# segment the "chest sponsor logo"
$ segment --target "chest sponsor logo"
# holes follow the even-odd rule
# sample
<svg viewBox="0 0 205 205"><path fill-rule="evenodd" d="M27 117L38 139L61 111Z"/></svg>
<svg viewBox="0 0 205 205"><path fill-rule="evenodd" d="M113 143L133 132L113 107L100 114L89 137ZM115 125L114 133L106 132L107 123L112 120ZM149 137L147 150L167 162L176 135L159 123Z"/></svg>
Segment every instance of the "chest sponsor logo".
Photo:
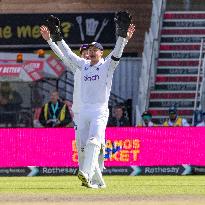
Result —
<svg viewBox="0 0 205 205"><path fill-rule="evenodd" d="M94 75L90 76L86 75L85 77L84 75L84 81L95 81L100 79L99 75Z"/></svg>

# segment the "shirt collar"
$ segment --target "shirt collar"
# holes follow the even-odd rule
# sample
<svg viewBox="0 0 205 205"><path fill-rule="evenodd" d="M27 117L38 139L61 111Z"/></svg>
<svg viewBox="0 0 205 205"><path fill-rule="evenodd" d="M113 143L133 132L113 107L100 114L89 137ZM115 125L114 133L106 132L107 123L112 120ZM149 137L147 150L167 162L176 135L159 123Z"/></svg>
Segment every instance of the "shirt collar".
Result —
<svg viewBox="0 0 205 205"><path fill-rule="evenodd" d="M100 58L102 59L96 64L91 66L90 64L90 67L97 67L103 63L105 61L104 58Z"/></svg>

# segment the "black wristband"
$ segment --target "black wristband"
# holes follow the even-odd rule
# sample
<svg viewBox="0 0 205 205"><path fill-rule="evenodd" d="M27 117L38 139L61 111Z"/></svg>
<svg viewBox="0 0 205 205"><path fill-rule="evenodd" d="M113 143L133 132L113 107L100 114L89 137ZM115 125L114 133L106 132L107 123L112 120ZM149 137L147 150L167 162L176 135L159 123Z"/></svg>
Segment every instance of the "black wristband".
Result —
<svg viewBox="0 0 205 205"><path fill-rule="evenodd" d="M111 58L113 61L119 61L120 59L121 58L117 58L112 55Z"/></svg>

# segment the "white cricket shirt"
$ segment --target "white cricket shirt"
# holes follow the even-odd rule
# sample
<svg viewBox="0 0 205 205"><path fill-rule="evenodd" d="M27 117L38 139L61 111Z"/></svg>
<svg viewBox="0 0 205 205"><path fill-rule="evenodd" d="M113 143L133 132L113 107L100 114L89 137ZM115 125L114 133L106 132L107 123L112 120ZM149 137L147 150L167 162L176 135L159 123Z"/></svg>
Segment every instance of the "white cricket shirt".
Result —
<svg viewBox="0 0 205 205"><path fill-rule="evenodd" d="M73 53L70 49L66 49L64 40L57 44L62 44L67 53L63 54L62 53L56 44L49 40L48 43L52 49L70 68L75 70L78 69L81 71L81 78L80 82L81 86L81 94L82 104L83 108L94 108L92 109L99 108L104 108L108 107L108 102L110 94L112 83L113 73L119 62L114 60L111 58L105 60L101 60L96 64L92 66L90 64L90 60L86 60L77 56L77 55ZM116 43L116 45L113 51L113 56L116 58L120 58L127 41L125 38L119 37Z"/></svg>

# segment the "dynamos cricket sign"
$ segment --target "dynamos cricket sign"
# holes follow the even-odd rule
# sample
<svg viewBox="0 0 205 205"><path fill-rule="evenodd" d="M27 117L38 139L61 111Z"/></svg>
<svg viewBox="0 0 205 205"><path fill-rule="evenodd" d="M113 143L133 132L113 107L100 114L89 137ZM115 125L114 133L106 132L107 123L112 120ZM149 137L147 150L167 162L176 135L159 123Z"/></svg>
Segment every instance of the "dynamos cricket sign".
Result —
<svg viewBox="0 0 205 205"><path fill-rule="evenodd" d="M58 13L54 15L59 18L61 22L61 28L64 39L72 46L78 46L82 43L87 43L95 41L99 41L105 46L114 46L116 38L115 36L115 32L114 13L84 13L60 14ZM0 14L0 48L17 47L17 46L28 47L32 47L47 46L41 36L39 27L45 23L45 19L51 14Z"/></svg>
<svg viewBox="0 0 205 205"><path fill-rule="evenodd" d="M113 174L120 175L177 175L200 174L205 174L205 156L204 152L205 142L205 128L188 127L184 128L137 128L127 127L125 128L107 128L106 133L105 160L106 169L103 173L109 175ZM74 129L68 128L42 128L14 129L2 128L0 134L0 176L31 176L64 175L76 175L78 167L78 159L74 134Z"/></svg>
<svg viewBox="0 0 205 205"><path fill-rule="evenodd" d="M169 166L187 164L192 165L205 166L205 156L204 151L205 143L204 128L121 128L106 128L105 162L106 167L143 166ZM0 136L0 143L1 147L0 152L0 167L24 167L28 166L57 167L78 167L77 159L78 160L74 134L74 129L69 128L55 129L32 128L30 129L1 129Z"/></svg>

